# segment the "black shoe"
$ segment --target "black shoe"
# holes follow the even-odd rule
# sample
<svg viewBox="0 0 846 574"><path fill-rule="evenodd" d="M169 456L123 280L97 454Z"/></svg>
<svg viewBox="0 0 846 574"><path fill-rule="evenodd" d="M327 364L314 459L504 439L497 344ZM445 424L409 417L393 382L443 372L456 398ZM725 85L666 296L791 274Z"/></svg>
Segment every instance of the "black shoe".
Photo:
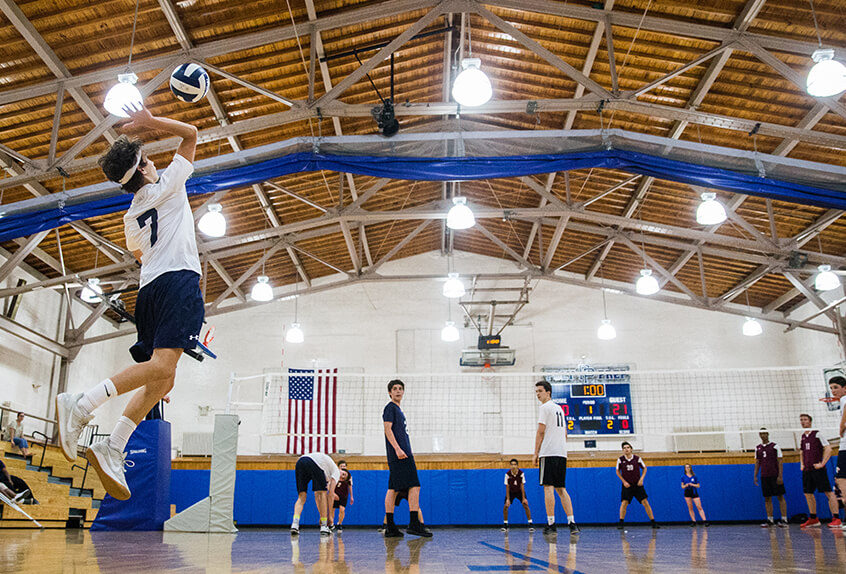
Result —
<svg viewBox="0 0 846 574"><path fill-rule="evenodd" d="M707 521L706 521L702 524L706 527L709 527L710 525L711 524Z"/></svg>
<svg viewBox="0 0 846 574"><path fill-rule="evenodd" d="M573 522L568 524L569 528L571 534L579 534L580 532L580 528L576 525L577 524Z"/></svg>
<svg viewBox="0 0 846 574"><path fill-rule="evenodd" d="M783 519L781 519L775 523L779 527L788 527L789 525L787 521Z"/></svg>
<svg viewBox="0 0 846 574"><path fill-rule="evenodd" d="M383 525L376 530L380 533L384 534L386 530L386 527Z"/></svg>
<svg viewBox="0 0 846 574"><path fill-rule="evenodd" d="M653 530L662 528L657 523L653 521L651 525L651 526Z"/></svg>
<svg viewBox="0 0 846 574"><path fill-rule="evenodd" d="M623 530L624 528L624 524L623 522L619 522L617 526L618 531L619 530Z"/></svg>
<svg viewBox="0 0 846 574"><path fill-rule="evenodd" d="M385 538L400 538L404 537L404 533L395 526L397 525L392 525L394 526L389 526L385 528L384 534Z"/></svg>
<svg viewBox="0 0 846 574"><path fill-rule="evenodd" d="M555 525L546 525L544 528L543 533L545 534L549 534L556 533L557 529Z"/></svg>
<svg viewBox="0 0 846 574"><path fill-rule="evenodd" d="M343 532L344 529L342 525L336 525L334 529L337 532Z"/></svg>
<svg viewBox="0 0 846 574"><path fill-rule="evenodd" d="M426 538L430 538L434 535L430 530L426 528L424 524L419 523L417 524L411 525L407 528L406 533Z"/></svg>
<svg viewBox="0 0 846 574"><path fill-rule="evenodd" d="M691 522L690 522L689 526L692 528L696 527L696 523L697 522L693 521Z"/></svg>

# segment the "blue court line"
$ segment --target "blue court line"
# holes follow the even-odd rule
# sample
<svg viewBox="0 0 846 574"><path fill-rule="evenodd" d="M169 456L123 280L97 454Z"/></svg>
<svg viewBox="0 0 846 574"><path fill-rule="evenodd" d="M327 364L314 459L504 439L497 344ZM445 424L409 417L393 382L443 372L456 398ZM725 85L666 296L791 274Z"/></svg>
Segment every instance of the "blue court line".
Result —
<svg viewBox="0 0 846 574"><path fill-rule="evenodd" d="M487 547L513 556L526 561L543 566L548 569L553 566L551 563L529 556L515 552L490 544L486 542L480 541L481 544ZM577 570L569 570L565 567L557 564L558 571L567 574L586 574Z"/></svg>
<svg viewBox="0 0 846 574"><path fill-rule="evenodd" d="M519 565L515 565L511 566L507 565L492 565L490 566L468 565L468 569L471 571L480 572L490 572L513 571L539 571L543 570L539 566L531 564L523 564Z"/></svg>

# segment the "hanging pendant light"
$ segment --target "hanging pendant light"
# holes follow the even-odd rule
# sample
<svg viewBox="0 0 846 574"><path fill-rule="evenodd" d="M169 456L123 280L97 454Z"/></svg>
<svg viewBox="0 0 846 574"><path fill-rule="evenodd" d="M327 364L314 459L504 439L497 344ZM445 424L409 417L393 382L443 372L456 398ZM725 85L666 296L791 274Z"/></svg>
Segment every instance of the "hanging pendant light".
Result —
<svg viewBox="0 0 846 574"><path fill-rule="evenodd" d="M492 86L489 78L481 69L481 60L478 58L465 58L461 60L462 70L456 78L453 84L452 94L455 100L461 105L467 107L474 107L482 105L488 102L492 96Z"/></svg>
<svg viewBox="0 0 846 574"><path fill-rule="evenodd" d="M304 343L304 334L301 328L299 323L295 322L291 324L291 326L286 332L286 341L290 343Z"/></svg>
<svg viewBox="0 0 846 574"><path fill-rule="evenodd" d="M606 298L606 294L604 284L604 275L600 267L602 301L603 305L603 319L597 331L597 337L601 340L612 340L616 338L616 330L612 324L610 319L608 319Z"/></svg>
<svg viewBox="0 0 846 574"><path fill-rule="evenodd" d="M697 223L704 225L714 225L722 223L727 219L727 215L724 206L716 200L716 193L706 192L701 194L702 203L698 207L696 214Z"/></svg>
<svg viewBox="0 0 846 574"><path fill-rule="evenodd" d="M455 272L450 272L446 281L443 286L442 292L445 297L452 298L458 298L463 296L466 292L464 284L459 278L459 274Z"/></svg>
<svg viewBox="0 0 846 574"><path fill-rule="evenodd" d="M225 218L222 213L222 205L215 203L208 205L208 211L201 218L198 223L198 227L201 232L210 237L221 237L225 235L227 223Z"/></svg>
<svg viewBox="0 0 846 574"><path fill-rule="evenodd" d="M636 293L643 295L652 295L656 293L661 289L656 278L652 275L652 271L646 267L640 271L640 276L636 283Z"/></svg>
<svg viewBox="0 0 846 574"><path fill-rule="evenodd" d="M822 291L828 291L840 287L841 283L840 278L831 270L831 266L827 264L823 264L818 266L819 273L816 275L815 282L815 289Z"/></svg>
<svg viewBox="0 0 846 574"><path fill-rule="evenodd" d="M466 197L460 196L453 197L453 207L448 211L446 223L449 228L455 230L461 230L470 228L475 225L475 218L472 211L467 205Z"/></svg>
<svg viewBox="0 0 846 574"><path fill-rule="evenodd" d="M445 325L441 331L441 337L442 341L447 342L454 342L459 340L460 336L459 332L455 325L453 321L446 321Z"/></svg>
<svg viewBox="0 0 846 574"><path fill-rule="evenodd" d="M257 282L253 287L251 291L251 298L256 301L261 302L265 302L273 300L274 297L272 288L269 284L269 277L265 275L261 275L257 277Z"/></svg>
<svg viewBox="0 0 846 574"><path fill-rule="evenodd" d="M133 73L130 72L118 75L118 83L113 86L108 91L103 104L105 109L111 114L123 118L129 117L129 114L123 108L129 108L135 110L140 110L143 106L143 96L135 85L137 81L137 76Z"/></svg>
<svg viewBox="0 0 846 574"><path fill-rule="evenodd" d="M102 288L99 285L100 280L97 278L89 278L86 284L83 288L80 294L80 299L87 303L98 303L103 300L100 296L103 292Z"/></svg>
<svg viewBox="0 0 846 574"><path fill-rule="evenodd" d="M743 335L751 337L760 335L763 331L761 324L754 318L750 317L746 317L743 325L742 330Z"/></svg>
<svg viewBox="0 0 846 574"><path fill-rule="evenodd" d="M812 59L815 63L807 75L806 87L808 94L815 97L828 97L835 96L846 90L846 65L834 59L834 49L818 49L812 55Z"/></svg>

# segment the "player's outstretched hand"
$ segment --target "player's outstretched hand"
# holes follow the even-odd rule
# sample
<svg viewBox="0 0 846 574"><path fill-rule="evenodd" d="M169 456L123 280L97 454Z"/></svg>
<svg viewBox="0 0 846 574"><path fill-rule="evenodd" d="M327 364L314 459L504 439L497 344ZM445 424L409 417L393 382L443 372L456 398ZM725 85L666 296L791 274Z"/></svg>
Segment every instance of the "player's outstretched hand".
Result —
<svg viewBox="0 0 846 574"><path fill-rule="evenodd" d="M125 105L123 111L129 115L130 121L122 127L131 130L150 125L154 118L148 109L142 106Z"/></svg>

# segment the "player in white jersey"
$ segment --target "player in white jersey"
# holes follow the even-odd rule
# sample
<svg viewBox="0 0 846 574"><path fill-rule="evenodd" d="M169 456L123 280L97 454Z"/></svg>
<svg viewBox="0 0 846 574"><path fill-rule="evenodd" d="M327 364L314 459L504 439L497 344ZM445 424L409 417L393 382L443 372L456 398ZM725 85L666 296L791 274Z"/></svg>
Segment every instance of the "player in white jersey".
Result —
<svg viewBox="0 0 846 574"><path fill-rule="evenodd" d="M536 395L540 403L533 464L540 464L540 483L544 486L545 505L547 513L547 525L544 529L545 534L555 532L555 493L556 491L567 518L570 532L575 534L580 531L574 520L571 500L566 490L567 436L565 417L560 406L551 400L551 385L546 379L535 384Z"/></svg>
<svg viewBox="0 0 846 574"><path fill-rule="evenodd" d="M839 400L841 415L839 425L839 433L840 439L835 478L837 486L841 494L841 502L846 503L844 499L846 496L846 378L842 376L835 376L828 381L830 390L833 397ZM844 524L841 529L846 530L846 524Z"/></svg>
<svg viewBox="0 0 846 574"><path fill-rule="evenodd" d="M176 365L184 349L195 348L204 317L204 301L200 288L201 269L197 251L193 217L187 197L185 184L192 172L198 132L195 127L175 120L153 116L146 108L126 110L131 120L124 128L164 132L181 139L172 162L161 174L144 152L141 141L121 135L98 162L107 178L121 185L123 190L134 195L124 220L127 247L141 263L140 282L135 311L138 340L129 351L137 364L99 383L86 392L74 395L62 392L56 399L60 444L68 461L75 461L80 433L92 418L94 410L111 398L137 389L108 439L96 443L87 450L86 456L97 471L105 490L115 499L126 500L131 494L124 476L124 449L136 426L145 416L173 387Z"/></svg>

